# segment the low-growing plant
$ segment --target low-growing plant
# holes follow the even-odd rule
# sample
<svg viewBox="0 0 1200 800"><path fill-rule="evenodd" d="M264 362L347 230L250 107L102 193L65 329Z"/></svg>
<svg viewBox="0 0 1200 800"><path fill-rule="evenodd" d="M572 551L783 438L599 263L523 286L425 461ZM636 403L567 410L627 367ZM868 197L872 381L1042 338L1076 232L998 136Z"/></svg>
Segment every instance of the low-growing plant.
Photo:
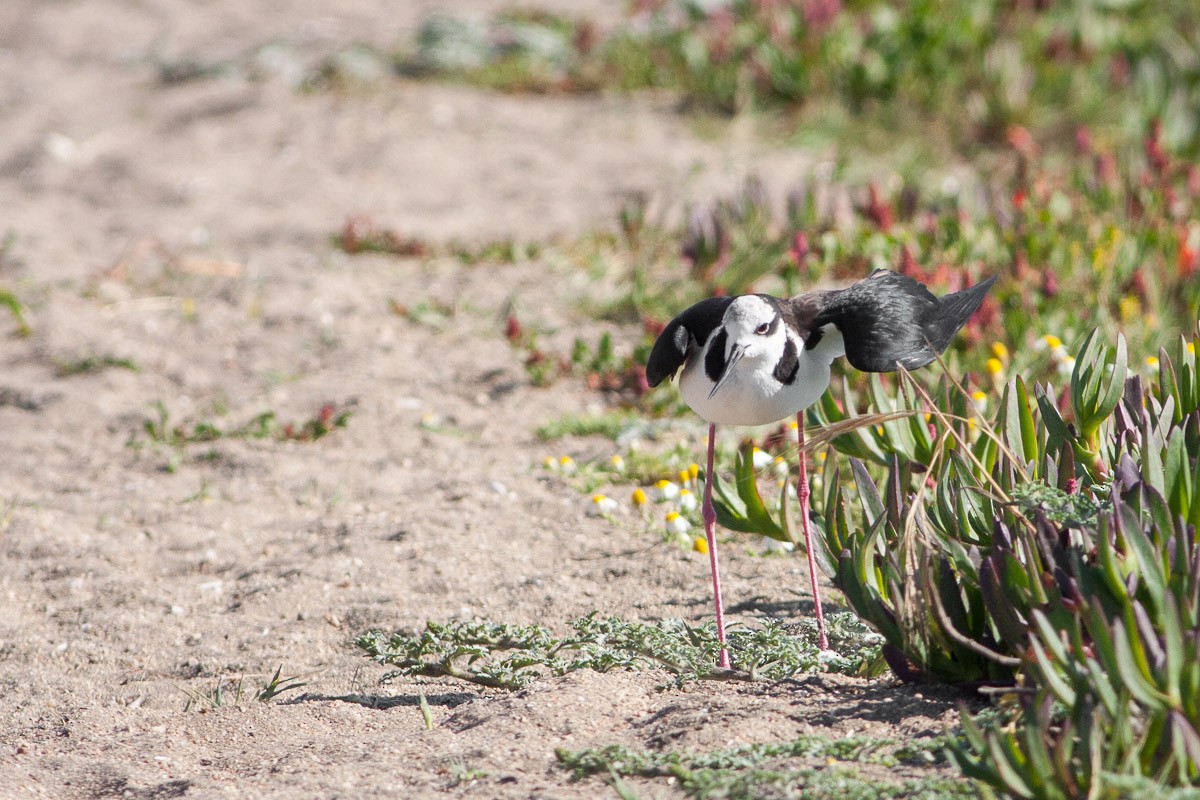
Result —
<svg viewBox="0 0 1200 800"><path fill-rule="evenodd" d="M912 758L917 751L893 740L856 736L837 739L814 735L779 743L746 745L705 753L637 751L618 744L576 752L561 748L555 751L560 764L578 780L597 775L673 779L687 796L698 798L808 798L812 800L850 798L926 798L977 797L972 785L940 775L908 780L883 780L863 777L853 765L870 764L894 767L902 763L928 765ZM799 766L796 762L810 765L817 760L822 767Z"/></svg>
<svg viewBox="0 0 1200 800"><path fill-rule="evenodd" d="M18 335L23 336L31 336L32 330L25 316L25 308L16 295L9 291L0 288L0 307L7 308L16 322Z"/></svg>
<svg viewBox="0 0 1200 800"><path fill-rule="evenodd" d="M318 440L335 430L346 426L353 412L349 406L339 407L331 403L324 404L313 417L299 422L280 423L274 411L261 412L243 425L232 427L222 427L210 420L174 422L164 404L160 400L154 404L155 414L143 420L144 439L132 434L126 444L136 450L149 449L153 452L166 455L165 469L170 473L177 470L187 448L192 445L213 442L225 439L270 439L278 441L292 441L309 442ZM195 457L199 460L211 459L214 455L212 451Z"/></svg>
<svg viewBox="0 0 1200 800"><path fill-rule="evenodd" d="M598 671L658 669L670 673L676 685L696 680L777 680L819 670L853 673L868 671L877 658L872 637L851 615L833 614L827 619L834 655L820 653L811 631L798 632L770 619L755 627L733 627L728 635L733 670L714 667L720 647L713 624L693 625L677 620L646 623L601 617L595 612L571 623L573 634L557 638L546 627L511 625L483 622L427 623L425 631L417 635L371 631L358 636L355 644L378 663L395 668L381 679L382 683L402 677L450 677L493 688L521 689L541 677L585 669Z"/></svg>
<svg viewBox="0 0 1200 800"><path fill-rule="evenodd" d="M206 691L197 691L186 687L182 690L188 697L183 710L188 711L198 708L205 710L231 706L239 706L248 701L267 703L286 692L308 685L294 677L281 677L282 664L268 681L262 684L259 689L251 693L246 690L244 676L238 678L235 682L218 677L212 688Z"/></svg>
<svg viewBox="0 0 1200 800"><path fill-rule="evenodd" d="M921 3L899 10L887 3L766 3L750 0L716 3L673 0L636 4L629 21L601 37L591 22L543 14L504 13L482 22L438 13L426 19L419 29L415 52L399 56L402 73L436 75L498 90L518 92L595 91L599 89L667 88L680 92L688 105L730 114L754 108L803 108L832 106L831 117L868 119L892 133L898 128L940 138L965 151L1003 142L1014 125L1038 123L1061 139L1069 139L1070 123L1094 122L1116 137L1147 124L1152 116L1168 114L1170 137L1197 149L1195 103L1200 87L1191 46L1198 21L1194 6L1182 0L1164 3L1150 11L1121 4L988 5Z"/></svg>
<svg viewBox="0 0 1200 800"><path fill-rule="evenodd" d="M122 369L137 373L140 369L135 362L130 359L109 355L98 356L94 355L88 355L74 360L57 362L56 373L59 377L70 377L94 373L113 368Z"/></svg>

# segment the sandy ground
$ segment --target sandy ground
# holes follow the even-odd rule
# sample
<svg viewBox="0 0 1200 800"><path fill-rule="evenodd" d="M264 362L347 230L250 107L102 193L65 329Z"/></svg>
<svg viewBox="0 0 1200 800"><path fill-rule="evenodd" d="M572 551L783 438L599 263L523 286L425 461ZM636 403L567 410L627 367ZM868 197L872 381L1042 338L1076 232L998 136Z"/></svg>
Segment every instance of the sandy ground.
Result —
<svg viewBox="0 0 1200 800"><path fill-rule="evenodd" d="M32 336L20 339L8 314L0 313L0 678L10 717L0 729L0 797L595 797L613 793L597 781L574 784L554 764L552 749L622 743L640 747L713 748L734 742L783 741L805 732L907 736L939 729L952 703L906 687L825 676L776 684L706 685L660 692L663 675L577 673L510 695L446 681L375 685L382 670L358 654L350 641L369 627L418 629L426 620L474 617L557 627L594 609L631 618L707 618L707 561L584 514L580 495L537 469L544 454L606 457L610 444L575 440L550 449L532 434L538 424L597 402L575 381L534 389L499 330L509 300L565 339L599 328L571 311L585 280L552 263L465 267L455 262L344 256L329 241L348 215L366 213L396 229L430 238L546 237L610 226L624 193L646 190L666 209L761 172L780 184L807 167L805 155L766 151L736 127L720 141L699 139L666 99L509 97L392 79L355 93L297 93L284 72L251 75L237 70L203 80L164 85L155 64L169 59L241 60L272 42L302 68L353 42L393 48L437 2L4 0L0 13L0 233L14 234L0 266L0 282L28 304ZM228 439L189 448L174 473L165 470L171 450L150 445L142 427L160 401L174 421L209 419L234 426L270 409L289 422L310 418L323 403L354 404L350 425L315 443ZM799 560L754 558L726 546L727 601L738 617L803 613ZM256 688L279 666L309 685L276 701L184 711L190 693L205 693L223 676ZM453 327L439 331L395 315L391 302L453 305ZM63 378L57 366L88 356L127 358L139 366ZM426 692L437 725L427 732L415 703ZM617 4L593 2L588 13L615 20ZM481 13L501 4L476 0L454 6ZM483 777L457 784L457 769L481 770ZM421 427L431 413L453 434Z"/></svg>

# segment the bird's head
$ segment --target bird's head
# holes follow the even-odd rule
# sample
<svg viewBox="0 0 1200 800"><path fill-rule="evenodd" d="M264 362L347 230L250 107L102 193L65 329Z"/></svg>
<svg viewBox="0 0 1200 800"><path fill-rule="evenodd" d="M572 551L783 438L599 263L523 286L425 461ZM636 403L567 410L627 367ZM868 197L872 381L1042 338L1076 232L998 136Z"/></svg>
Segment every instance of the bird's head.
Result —
<svg viewBox="0 0 1200 800"><path fill-rule="evenodd" d="M754 359L779 357L786 343L786 331L778 301L764 295L744 295L734 299L727 310L723 322L727 338L727 346L732 354L734 349L740 350L740 358Z"/></svg>
<svg viewBox="0 0 1200 800"><path fill-rule="evenodd" d="M786 346L786 331L778 301L773 298L762 295L745 295L735 298L729 305L722 321L725 343L725 368L709 396L715 395L733 372L735 365L744 358L752 362L762 360L778 361Z"/></svg>

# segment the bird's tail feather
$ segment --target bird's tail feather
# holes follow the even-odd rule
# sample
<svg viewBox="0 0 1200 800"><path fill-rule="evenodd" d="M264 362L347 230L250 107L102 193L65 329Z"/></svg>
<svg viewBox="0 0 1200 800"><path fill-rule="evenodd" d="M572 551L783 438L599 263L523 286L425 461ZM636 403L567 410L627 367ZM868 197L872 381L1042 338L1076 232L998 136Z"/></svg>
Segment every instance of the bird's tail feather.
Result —
<svg viewBox="0 0 1200 800"><path fill-rule="evenodd" d="M934 350L939 354L945 350L955 335L978 309L991 286L997 280L994 276L967 289L939 298L936 313L930 315L927 321L922 327L926 337Z"/></svg>

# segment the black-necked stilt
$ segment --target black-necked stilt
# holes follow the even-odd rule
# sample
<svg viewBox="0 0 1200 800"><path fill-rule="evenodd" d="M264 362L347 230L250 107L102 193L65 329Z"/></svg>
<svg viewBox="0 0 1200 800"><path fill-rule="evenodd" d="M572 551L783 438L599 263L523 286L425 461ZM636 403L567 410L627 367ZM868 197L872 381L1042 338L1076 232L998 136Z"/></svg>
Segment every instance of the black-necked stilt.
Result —
<svg viewBox="0 0 1200 800"><path fill-rule="evenodd" d="M692 409L709 423L706 481L702 509L710 557L722 667L728 667L717 551L714 532L716 517L711 497L716 425L762 425L797 415L799 454L798 496L821 648L828 648L818 587L809 516L803 413L829 386L832 360L845 355L854 368L871 373L923 367L937 358L981 304L995 277L967 289L939 298L915 280L888 270L876 270L866 278L842 290L817 290L788 299L759 294L705 299L687 309L664 327L647 360L646 375L651 387L681 371L679 386L682 397Z"/></svg>

